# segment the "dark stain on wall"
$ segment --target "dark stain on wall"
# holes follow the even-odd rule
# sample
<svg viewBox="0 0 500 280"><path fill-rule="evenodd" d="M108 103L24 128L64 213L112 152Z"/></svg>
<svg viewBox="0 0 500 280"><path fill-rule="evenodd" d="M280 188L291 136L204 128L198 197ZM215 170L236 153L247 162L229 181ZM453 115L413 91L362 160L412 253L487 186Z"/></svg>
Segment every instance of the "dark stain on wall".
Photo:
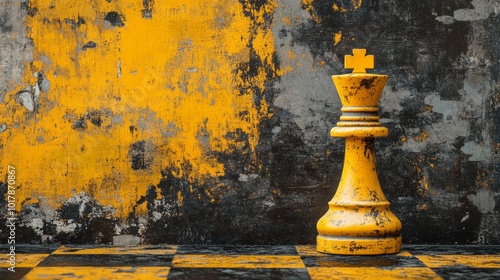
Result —
<svg viewBox="0 0 500 280"><path fill-rule="evenodd" d="M103 123L106 123L106 128L109 128L112 124L112 120L113 114L110 110L106 109L102 109L98 110L94 109L90 109L82 115L79 116L71 112L67 112L63 119L64 119L72 123L72 128L80 131L84 131L88 128L90 124L94 127L100 128Z"/></svg>
<svg viewBox="0 0 500 280"><path fill-rule="evenodd" d="M150 19L152 18L153 11L154 5L154 0L143 0L143 5L144 9L141 10L142 16L143 18Z"/></svg>
<svg viewBox="0 0 500 280"><path fill-rule="evenodd" d="M0 29L2 33L4 33L11 32L13 28L8 22L8 18L6 14L8 12L6 11L2 11L0 18Z"/></svg>
<svg viewBox="0 0 500 280"><path fill-rule="evenodd" d="M143 140L139 141L138 141L131 145L128 154L131 159L131 168L134 170L147 169L151 163L151 158L150 160L148 150L147 143Z"/></svg>
<svg viewBox="0 0 500 280"><path fill-rule="evenodd" d="M100 127L102 123L101 115L100 111L94 110L90 110L92 111L88 111L85 116L92 124L98 127Z"/></svg>
<svg viewBox="0 0 500 280"><path fill-rule="evenodd" d="M73 121L72 127L73 129L82 131L86 129L87 128L87 124L85 118L80 118Z"/></svg>
<svg viewBox="0 0 500 280"><path fill-rule="evenodd" d="M81 25L85 24L85 20L83 18L79 17L76 20L74 19L67 18L63 21L67 24L69 24L71 25L73 30L75 30L81 26Z"/></svg>
<svg viewBox="0 0 500 280"><path fill-rule="evenodd" d="M88 41L90 42L85 43L82 48L83 51L86 51L88 49L92 49L97 47L97 43L93 41Z"/></svg>
<svg viewBox="0 0 500 280"><path fill-rule="evenodd" d="M125 26L123 16L118 13L119 12L113 11L108 13L107 13L104 19L104 20L108 22L113 26L117 27L121 27Z"/></svg>

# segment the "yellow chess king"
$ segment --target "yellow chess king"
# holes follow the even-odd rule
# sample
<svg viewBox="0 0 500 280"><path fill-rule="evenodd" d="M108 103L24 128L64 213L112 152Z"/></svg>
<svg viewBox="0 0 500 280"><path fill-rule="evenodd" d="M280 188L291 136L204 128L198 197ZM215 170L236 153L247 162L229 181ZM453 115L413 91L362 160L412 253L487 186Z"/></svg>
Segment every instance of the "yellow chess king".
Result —
<svg viewBox="0 0 500 280"><path fill-rule="evenodd" d="M338 75L331 76L339 95L342 105L342 114L340 120L330 133L331 137L340 137L345 138L345 156L343 169L338 189L329 204L329 211L317 222L317 250L324 253L350 255L372 255L397 253L401 251L401 234L402 224L389 208L390 204L382 191L376 171L374 138L388 136L388 129L379 123L378 108L378 103L388 77L388 75L368 74L365 69L374 67L374 55L365 56L366 49L353 49L353 56L349 55L345 56L345 68L354 69L352 74Z"/></svg>

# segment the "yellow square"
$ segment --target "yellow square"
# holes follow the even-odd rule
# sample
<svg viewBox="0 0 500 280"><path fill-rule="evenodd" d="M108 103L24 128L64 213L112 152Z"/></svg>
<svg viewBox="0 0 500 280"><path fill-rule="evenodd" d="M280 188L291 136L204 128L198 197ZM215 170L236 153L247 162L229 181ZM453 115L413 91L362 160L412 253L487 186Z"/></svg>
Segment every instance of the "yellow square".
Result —
<svg viewBox="0 0 500 280"><path fill-rule="evenodd" d="M449 266L455 266L459 265L471 267L476 268L500 268L500 255L436 255L432 256L426 255L418 255L417 258L429 267L433 268L437 268Z"/></svg>
<svg viewBox="0 0 500 280"><path fill-rule="evenodd" d="M147 280L166 279L170 269L169 267L36 267L30 271L27 275L24 276L23 280L47 279L48 280L82 279L117 280L128 280L132 279L143 280Z"/></svg>
<svg viewBox="0 0 500 280"><path fill-rule="evenodd" d="M176 255L173 260L172 266L176 268L305 268L300 256L272 255L200 255L193 254L191 255Z"/></svg>
<svg viewBox="0 0 500 280"><path fill-rule="evenodd" d="M341 267L337 268L323 267L317 267L313 268L306 268L312 280L344 279L344 280L353 279L375 279L379 280L388 279L443 279L431 270L432 269L417 267L395 268L388 270L386 270L374 267Z"/></svg>
<svg viewBox="0 0 500 280"><path fill-rule="evenodd" d="M44 259L50 255L48 254L21 254L21 253L15 255L15 267L24 268L28 268L37 266ZM0 267L5 268L11 267L10 262L9 256L7 256L8 259L0 262Z"/></svg>
<svg viewBox="0 0 500 280"><path fill-rule="evenodd" d="M328 256L328 254L318 252L316 248L316 245L298 245L296 246L295 246L297 251L300 256Z"/></svg>

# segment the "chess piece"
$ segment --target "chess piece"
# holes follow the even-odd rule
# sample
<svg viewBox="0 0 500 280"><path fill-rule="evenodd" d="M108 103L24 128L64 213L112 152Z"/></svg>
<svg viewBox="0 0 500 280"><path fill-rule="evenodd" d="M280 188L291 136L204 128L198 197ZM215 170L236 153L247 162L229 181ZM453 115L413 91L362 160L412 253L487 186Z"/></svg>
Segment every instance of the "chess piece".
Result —
<svg viewBox="0 0 500 280"><path fill-rule="evenodd" d="M354 56L345 55L345 68L354 69L352 74L338 75L332 76L342 104L342 115L339 121L329 134L333 137L345 137L345 156L343 169L338 189L329 204L329 210L318 222L317 250L324 253L350 255L368 255L400 253L402 240L400 233L402 226L401 222L389 209L390 204L382 191L376 171L374 138L388 136L388 129L379 123L378 108L378 103L388 77L387 75L367 74L365 69L374 67L374 55L365 56L366 49L353 49Z"/></svg>

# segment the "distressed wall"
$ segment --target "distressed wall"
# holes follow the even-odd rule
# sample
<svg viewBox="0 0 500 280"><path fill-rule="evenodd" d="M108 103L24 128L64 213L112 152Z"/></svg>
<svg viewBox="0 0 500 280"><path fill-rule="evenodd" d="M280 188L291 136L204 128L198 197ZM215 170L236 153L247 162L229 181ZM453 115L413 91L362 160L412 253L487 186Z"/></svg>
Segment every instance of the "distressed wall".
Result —
<svg viewBox="0 0 500 280"><path fill-rule="evenodd" d="M113 243L113 236L133 236L142 243L236 243L253 244L314 243L316 234L315 223L325 211L339 181L343 160L343 140L329 138L329 131L339 119L341 106L330 76L347 72L342 67L343 56L356 47L367 48L376 58L376 73L390 75L380 105L382 121L390 130L390 137L377 139L378 172L383 189L404 226L403 237L406 243L499 244L500 218L500 82L500 4L498 0L383 1L339 0L141 1L106 0L92 1L0 0L0 129L1 227L0 237L5 241L8 193L7 166L16 167L17 242Z"/></svg>

